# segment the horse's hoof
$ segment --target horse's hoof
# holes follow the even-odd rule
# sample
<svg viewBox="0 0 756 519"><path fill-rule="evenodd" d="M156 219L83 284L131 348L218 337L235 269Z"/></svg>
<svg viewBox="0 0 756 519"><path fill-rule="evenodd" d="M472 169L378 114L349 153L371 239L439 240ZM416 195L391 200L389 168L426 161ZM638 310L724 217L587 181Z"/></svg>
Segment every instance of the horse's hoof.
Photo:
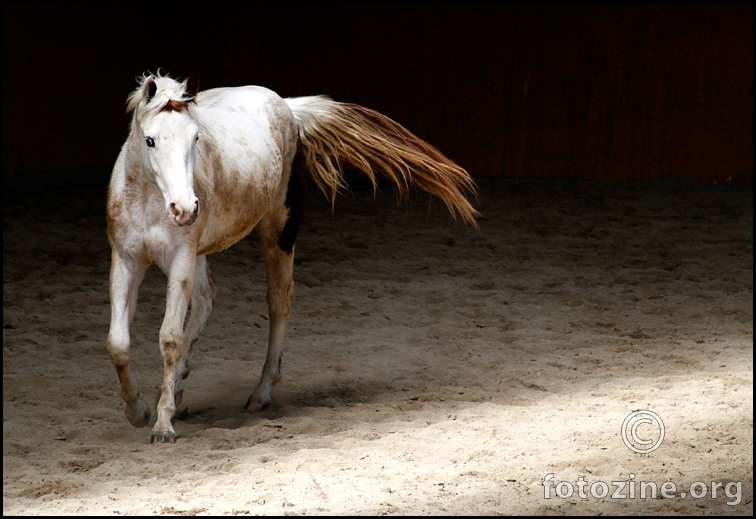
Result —
<svg viewBox="0 0 756 519"><path fill-rule="evenodd" d="M251 412L259 412L270 404L270 401L265 402L261 402L255 399L254 396L250 396L245 406L245 410Z"/></svg>
<svg viewBox="0 0 756 519"><path fill-rule="evenodd" d="M152 433L151 438L150 444L158 443L170 443L172 444L176 442L176 436L174 432L161 432L157 433Z"/></svg>
<svg viewBox="0 0 756 519"><path fill-rule="evenodd" d="M135 427L139 428L147 426L151 418L151 414L149 406L142 400L139 400L137 404L137 408L135 412L129 413L128 407L125 411L128 421Z"/></svg>

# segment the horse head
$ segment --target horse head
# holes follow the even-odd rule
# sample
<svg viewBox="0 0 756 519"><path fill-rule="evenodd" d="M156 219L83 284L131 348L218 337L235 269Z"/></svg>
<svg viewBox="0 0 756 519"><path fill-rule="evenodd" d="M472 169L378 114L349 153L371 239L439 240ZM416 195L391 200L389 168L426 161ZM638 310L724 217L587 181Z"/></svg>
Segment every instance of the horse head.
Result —
<svg viewBox="0 0 756 519"><path fill-rule="evenodd" d="M134 120L131 132L139 147L142 169L157 185L164 198L166 209L172 222L178 226L191 225L199 215L199 201L194 192L194 172L199 134L199 128L192 115L189 108L197 93L199 85L197 77L193 74L183 83L162 75L144 75L139 88L129 97L128 111L134 109Z"/></svg>

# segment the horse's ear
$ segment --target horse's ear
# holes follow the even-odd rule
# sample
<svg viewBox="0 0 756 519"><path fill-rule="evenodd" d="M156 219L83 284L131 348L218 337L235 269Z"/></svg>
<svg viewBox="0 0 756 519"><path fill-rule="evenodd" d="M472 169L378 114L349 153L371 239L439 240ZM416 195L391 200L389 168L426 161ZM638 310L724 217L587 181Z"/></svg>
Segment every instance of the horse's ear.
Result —
<svg viewBox="0 0 756 519"><path fill-rule="evenodd" d="M199 91L199 79L198 75L192 72L187 80L186 95L193 97L192 98L196 97L196 96Z"/></svg>
<svg viewBox="0 0 756 519"><path fill-rule="evenodd" d="M148 101L153 98L156 93L156 84L153 76L146 79L142 87L143 95L146 101Z"/></svg>

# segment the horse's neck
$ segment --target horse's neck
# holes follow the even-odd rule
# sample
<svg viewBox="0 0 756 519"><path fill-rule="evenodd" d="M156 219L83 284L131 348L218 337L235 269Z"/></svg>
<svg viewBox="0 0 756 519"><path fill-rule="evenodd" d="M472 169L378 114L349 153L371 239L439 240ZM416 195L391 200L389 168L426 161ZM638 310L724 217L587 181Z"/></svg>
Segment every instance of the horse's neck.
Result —
<svg viewBox="0 0 756 519"><path fill-rule="evenodd" d="M139 138L133 130L126 143L125 169L129 178L134 177L132 181L142 182L147 181L142 160Z"/></svg>

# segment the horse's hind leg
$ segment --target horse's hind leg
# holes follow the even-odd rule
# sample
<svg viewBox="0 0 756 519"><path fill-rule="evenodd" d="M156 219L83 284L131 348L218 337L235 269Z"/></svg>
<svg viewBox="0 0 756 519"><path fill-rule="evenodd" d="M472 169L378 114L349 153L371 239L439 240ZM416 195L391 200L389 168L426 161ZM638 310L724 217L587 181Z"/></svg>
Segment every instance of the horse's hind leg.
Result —
<svg viewBox="0 0 756 519"><path fill-rule="evenodd" d="M144 400L140 399L138 385L129 368L130 360L130 339L129 328L134 316L137 302L138 289L144 277L147 266L132 259L121 258L117 253L113 252L110 279L111 315L110 328L107 341L107 351L117 373L121 388L121 396L125 404L125 413L130 423L136 427L144 427L150 422L150 410Z"/></svg>
<svg viewBox="0 0 756 519"><path fill-rule="evenodd" d="M293 251L287 253L278 247L276 233L257 227L260 231L264 257L266 265L267 289L267 301L269 312L269 339L267 355L260 380L256 388L247 401L246 408L251 411L258 411L270 403L272 387L280 380L280 366L286 325L290 314L290 305L293 294Z"/></svg>
<svg viewBox="0 0 756 519"><path fill-rule="evenodd" d="M184 333L184 353L179 363L176 373L175 404L176 408L180 407L184 388L184 382L191 370L191 362L199 336L212 310L217 288L212 278L206 256L197 256L195 278L190 307L190 315Z"/></svg>
<svg viewBox="0 0 756 519"><path fill-rule="evenodd" d="M293 278L294 242L301 223L306 185L303 168L298 166L302 162L295 159L294 166L288 186L285 205L282 204L280 209L271 211L258 225L266 267L267 287L267 301L269 312L269 340L267 356L259 383L247 401L246 410L259 411L270 403L272 387L281 379L281 359L286 325L290 315L292 298L294 289Z"/></svg>

